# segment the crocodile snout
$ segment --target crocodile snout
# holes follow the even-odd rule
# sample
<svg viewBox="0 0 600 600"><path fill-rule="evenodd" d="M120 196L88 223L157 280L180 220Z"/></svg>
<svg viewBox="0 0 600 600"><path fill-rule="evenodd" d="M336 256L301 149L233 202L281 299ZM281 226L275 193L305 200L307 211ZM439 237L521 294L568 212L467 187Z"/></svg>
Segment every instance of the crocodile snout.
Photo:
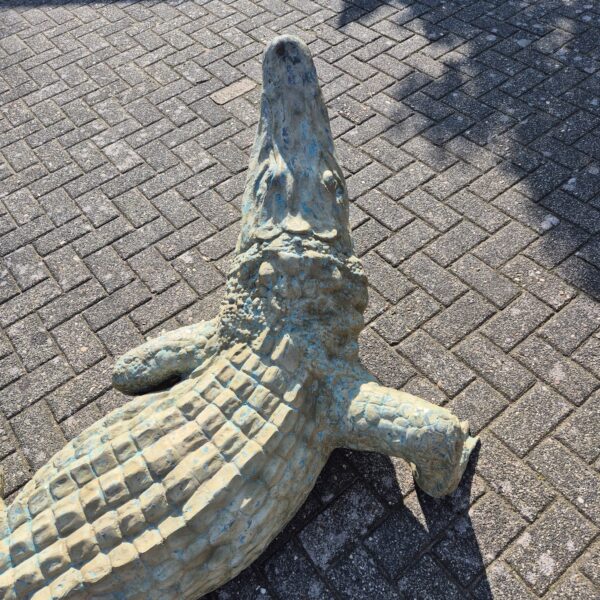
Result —
<svg viewBox="0 0 600 600"><path fill-rule="evenodd" d="M336 160L327 112L318 83L316 69L307 45L301 39L288 35L281 35L269 43L263 55L263 88L260 119L242 206L242 229L237 251L248 249L253 243L271 240L282 234L295 237L314 238L329 244L337 244L346 254L351 251L348 221L348 199L342 171Z"/></svg>

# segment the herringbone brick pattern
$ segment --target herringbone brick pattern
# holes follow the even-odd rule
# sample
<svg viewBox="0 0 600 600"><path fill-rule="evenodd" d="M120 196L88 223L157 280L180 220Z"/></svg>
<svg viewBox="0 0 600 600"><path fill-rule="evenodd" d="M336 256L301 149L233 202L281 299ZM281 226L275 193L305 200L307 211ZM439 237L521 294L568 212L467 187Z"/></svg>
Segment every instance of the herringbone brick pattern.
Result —
<svg viewBox="0 0 600 600"><path fill-rule="evenodd" d="M114 357L158 332L214 316L237 233L240 199L260 94L260 54L265 42L282 31L299 35L311 46L329 108L339 156L349 179L355 244L371 278L370 303L361 348L364 363L385 383L449 406L481 433L483 444L457 494L436 502L416 491L403 463L376 455L337 450L305 506L254 567L213 595L213 599L599 598L600 391L600 6L593 0L396 0L130 1L6 0L0 7L0 462L7 475L7 493L12 496L64 442L126 399L109 388Z"/></svg>

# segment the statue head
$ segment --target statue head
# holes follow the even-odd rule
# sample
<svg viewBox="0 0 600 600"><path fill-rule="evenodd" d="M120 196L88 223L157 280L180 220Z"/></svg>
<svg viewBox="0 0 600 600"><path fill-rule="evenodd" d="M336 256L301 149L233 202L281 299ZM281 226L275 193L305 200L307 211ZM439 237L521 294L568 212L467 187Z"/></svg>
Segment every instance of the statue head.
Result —
<svg viewBox="0 0 600 600"><path fill-rule="evenodd" d="M242 227L237 251L244 251L254 244L274 239L282 234L322 240L339 252L348 255L352 253L348 217L348 199L343 173L336 159L327 111L318 82L316 70L308 48L300 39L287 35L275 38L267 47L263 57L263 86L260 119L251 158L242 207Z"/></svg>

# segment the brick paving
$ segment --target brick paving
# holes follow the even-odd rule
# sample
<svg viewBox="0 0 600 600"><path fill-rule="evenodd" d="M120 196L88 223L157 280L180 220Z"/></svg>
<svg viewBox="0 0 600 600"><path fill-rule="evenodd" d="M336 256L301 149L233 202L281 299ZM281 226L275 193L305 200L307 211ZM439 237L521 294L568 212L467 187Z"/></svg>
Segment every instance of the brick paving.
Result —
<svg viewBox="0 0 600 600"><path fill-rule="evenodd" d="M371 279L370 302L361 347L363 361L384 383L419 394L468 417L483 441L458 492L437 502L416 491L403 462L367 453L336 450L300 514L252 567L210 599L599 598L600 305L600 8L595 0L357 0L109 2L7 0L0 8L0 463L6 474L9 499L55 451L84 428L126 400L109 386L114 357L158 332L211 317L217 309L238 228L240 199L260 95L260 54L265 42L283 31L301 36L311 47L329 108L339 156L348 178L354 241Z"/></svg>

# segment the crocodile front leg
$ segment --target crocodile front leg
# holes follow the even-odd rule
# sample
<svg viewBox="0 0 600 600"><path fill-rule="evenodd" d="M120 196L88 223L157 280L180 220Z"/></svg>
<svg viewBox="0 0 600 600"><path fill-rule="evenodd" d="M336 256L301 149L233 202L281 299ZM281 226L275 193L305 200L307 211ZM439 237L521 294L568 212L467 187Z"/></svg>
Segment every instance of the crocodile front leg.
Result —
<svg viewBox="0 0 600 600"><path fill-rule="evenodd" d="M478 439L468 435L468 422L462 422L449 411L410 394L380 385L365 371L362 377L347 377L338 381L334 390L333 421L338 432L340 445L359 450L375 451L403 458L411 464L415 481L423 491L434 497L440 497L450 493L456 489Z"/></svg>
<svg viewBox="0 0 600 600"><path fill-rule="evenodd" d="M217 327L217 318L177 329L139 346L126 353L117 360L113 373L113 386L126 394L133 395L142 394L155 389L174 379L180 379L191 373L195 368L201 364L207 355L207 343L215 335Z"/></svg>

